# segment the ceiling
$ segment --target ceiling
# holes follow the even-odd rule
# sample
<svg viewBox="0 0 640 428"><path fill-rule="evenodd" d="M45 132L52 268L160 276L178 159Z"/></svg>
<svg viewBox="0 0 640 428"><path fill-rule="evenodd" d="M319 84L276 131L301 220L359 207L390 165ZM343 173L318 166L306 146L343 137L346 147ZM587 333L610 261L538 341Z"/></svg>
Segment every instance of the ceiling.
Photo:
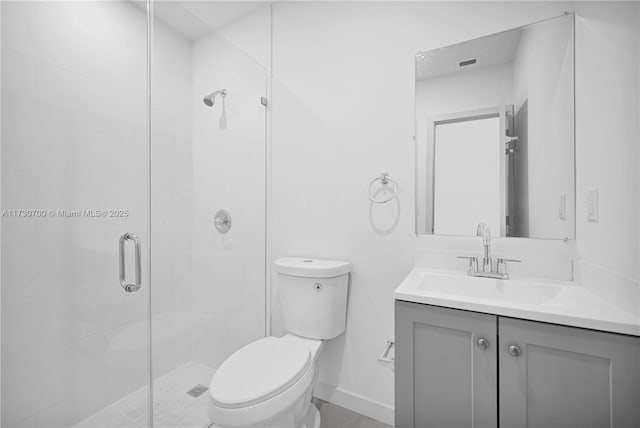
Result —
<svg viewBox="0 0 640 428"><path fill-rule="evenodd" d="M459 72L481 68L504 63L512 62L516 53L522 29L515 29L434 50L421 52L416 55L416 80L422 80L428 78ZM465 67L459 67L458 62L470 59L477 59L476 64Z"/></svg>
<svg viewBox="0 0 640 428"><path fill-rule="evenodd" d="M219 28L260 8L271 5L271 1L227 1L185 0L155 0L154 5L154 16L191 40L200 38Z"/></svg>

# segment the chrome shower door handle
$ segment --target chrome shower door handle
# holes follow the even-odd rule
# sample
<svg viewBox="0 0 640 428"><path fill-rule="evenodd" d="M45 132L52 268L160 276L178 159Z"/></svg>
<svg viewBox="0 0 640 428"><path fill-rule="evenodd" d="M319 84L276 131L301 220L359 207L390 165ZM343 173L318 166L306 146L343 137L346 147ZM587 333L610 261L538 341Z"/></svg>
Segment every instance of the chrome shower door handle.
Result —
<svg viewBox="0 0 640 428"><path fill-rule="evenodd" d="M134 233L124 233L119 240L119 278L121 287L127 292L133 292L138 291L141 287L142 280L141 265L141 248L139 239ZM127 283L126 278L125 246L125 245L127 240L131 240L134 242L135 252L135 283Z"/></svg>

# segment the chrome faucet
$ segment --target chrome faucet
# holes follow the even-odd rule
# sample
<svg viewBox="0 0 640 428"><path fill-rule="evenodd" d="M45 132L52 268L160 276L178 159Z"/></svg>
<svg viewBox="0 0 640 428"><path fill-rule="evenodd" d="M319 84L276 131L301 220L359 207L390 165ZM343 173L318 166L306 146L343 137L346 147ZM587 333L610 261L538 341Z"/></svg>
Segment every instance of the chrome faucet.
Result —
<svg viewBox="0 0 640 428"><path fill-rule="evenodd" d="M492 272L492 261L490 255L490 235L491 237L490 227L484 223L480 223L477 227L476 237L477 236L482 238L483 247L484 251L482 263L482 272Z"/></svg>
<svg viewBox="0 0 640 428"><path fill-rule="evenodd" d="M478 265L479 256L458 256L458 258L469 259L469 267L467 272L469 276L494 278L505 280L510 278L507 272L507 262L521 262L520 260L501 258L497 258L497 261L495 271L493 268L493 263L490 251L490 244L491 234L489 226L484 223L479 223L477 229L476 236L482 237L483 250L482 263L481 269Z"/></svg>

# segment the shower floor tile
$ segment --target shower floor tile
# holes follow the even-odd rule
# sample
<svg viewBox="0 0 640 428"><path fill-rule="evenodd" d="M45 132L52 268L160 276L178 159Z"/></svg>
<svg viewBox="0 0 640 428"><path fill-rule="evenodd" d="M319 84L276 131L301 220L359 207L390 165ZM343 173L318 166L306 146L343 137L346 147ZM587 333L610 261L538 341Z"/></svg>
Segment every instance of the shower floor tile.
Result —
<svg viewBox="0 0 640 428"><path fill-rule="evenodd" d="M198 363L190 362L170 372L154 381L154 428L203 428L208 427L210 423L207 414L207 392L195 398L187 394L190 389L199 384L208 386L216 369ZM92 415L74 427L78 428L147 428L147 388L142 388Z"/></svg>

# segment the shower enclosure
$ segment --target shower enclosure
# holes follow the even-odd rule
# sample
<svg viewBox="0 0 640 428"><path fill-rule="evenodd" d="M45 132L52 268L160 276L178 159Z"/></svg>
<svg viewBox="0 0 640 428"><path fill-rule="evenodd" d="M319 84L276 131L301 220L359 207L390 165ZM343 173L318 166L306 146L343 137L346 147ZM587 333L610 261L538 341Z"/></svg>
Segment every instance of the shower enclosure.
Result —
<svg viewBox="0 0 640 428"><path fill-rule="evenodd" d="M268 333L268 310L266 218L268 121L270 6L253 2L232 4L210 2L117 1L1 1L1 156L2 160L1 289L1 427L137 426L200 427L207 425L205 390L217 366L236 349ZM220 232L213 216L222 209L229 213L228 231Z"/></svg>

